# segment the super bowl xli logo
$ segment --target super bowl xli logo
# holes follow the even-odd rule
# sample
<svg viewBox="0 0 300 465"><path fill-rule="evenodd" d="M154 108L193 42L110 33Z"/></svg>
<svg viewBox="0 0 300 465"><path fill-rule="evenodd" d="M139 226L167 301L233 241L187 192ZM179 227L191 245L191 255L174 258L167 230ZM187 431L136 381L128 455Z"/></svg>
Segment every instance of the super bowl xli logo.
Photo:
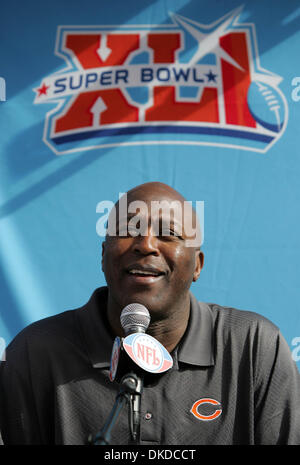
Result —
<svg viewBox="0 0 300 465"><path fill-rule="evenodd" d="M56 154L61 154L90 149L120 145L159 144L191 144L230 147L261 152L266 152L282 135L286 126L288 115L287 103L279 87L282 77L260 67L254 24L239 22L241 9L237 9L208 25L171 13L172 23L153 26L59 26L57 36L55 54L65 60L66 67L43 79L39 87L33 89L36 93L34 103L52 103L56 106L47 113L45 122L43 140Z"/></svg>

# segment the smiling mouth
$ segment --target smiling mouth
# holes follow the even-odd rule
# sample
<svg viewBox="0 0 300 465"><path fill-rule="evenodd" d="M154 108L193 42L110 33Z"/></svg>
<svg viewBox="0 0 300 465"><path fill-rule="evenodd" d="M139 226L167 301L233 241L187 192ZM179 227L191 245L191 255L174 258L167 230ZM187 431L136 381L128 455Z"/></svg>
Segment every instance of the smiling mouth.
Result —
<svg viewBox="0 0 300 465"><path fill-rule="evenodd" d="M155 277L163 275L164 273L157 271L152 270L150 271L146 270L133 269L128 271L128 273L132 275L143 276L153 276Z"/></svg>
<svg viewBox="0 0 300 465"><path fill-rule="evenodd" d="M130 278L136 282L147 283L155 282L160 279L165 275L165 273L159 270L148 268L150 269L145 269L135 268L131 267L133 268L126 270L126 272L130 277Z"/></svg>

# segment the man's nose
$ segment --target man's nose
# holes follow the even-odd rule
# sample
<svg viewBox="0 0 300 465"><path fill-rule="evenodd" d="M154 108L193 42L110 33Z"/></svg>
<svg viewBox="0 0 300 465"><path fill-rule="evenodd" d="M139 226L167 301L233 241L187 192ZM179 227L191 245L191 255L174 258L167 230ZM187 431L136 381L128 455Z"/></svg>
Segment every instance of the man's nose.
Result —
<svg viewBox="0 0 300 465"><path fill-rule="evenodd" d="M151 229L148 229L147 233L142 234L144 235L139 235L134 238L133 250L139 253L144 255L151 254L158 255L159 253L158 242L158 237L151 232Z"/></svg>

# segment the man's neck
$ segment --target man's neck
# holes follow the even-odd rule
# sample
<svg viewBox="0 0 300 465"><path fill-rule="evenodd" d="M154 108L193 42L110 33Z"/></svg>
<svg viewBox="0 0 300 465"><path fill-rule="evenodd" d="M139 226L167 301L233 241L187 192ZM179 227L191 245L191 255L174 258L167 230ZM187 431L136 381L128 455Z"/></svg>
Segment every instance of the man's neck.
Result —
<svg viewBox="0 0 300 465"><path fill-rule="evenodd" d="M190 298L188 294L182 302L177 302L176 306L164 316L156 318L151 322L147 332L149 334L156 339L167 349L169 353L176 347L183 336L187 328L190 312ZM108 297L107 310L107 318L112 331L115 336L124 336L123 330L120 323L120 314L122 310Z"/></svg>
<svg viewBox="0 0 300 465"><path fill-rule="evenodd" d="M150 325L147 332L149 334L156 339L167 349L170 354L175 347L176 347L183 336L186 330L188 323L188 316L186 320L179 325L178 322L174 325L171 324L170 320L167 319L160 322L156 322Z"/></svg>

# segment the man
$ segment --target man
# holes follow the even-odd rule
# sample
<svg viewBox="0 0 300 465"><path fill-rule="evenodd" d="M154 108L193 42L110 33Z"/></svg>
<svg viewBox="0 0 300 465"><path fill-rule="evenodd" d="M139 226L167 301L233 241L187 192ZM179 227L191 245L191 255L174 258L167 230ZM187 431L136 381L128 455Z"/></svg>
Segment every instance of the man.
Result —
<svg viewBox="0 0 300 465"><path fill-rule="evenodd" d="M276 326L258 314L198 302L190 292L191 282L198 280L205 258L197 242L192 246L186 246L191 237L187 223L196 217L191 208L184 218L180 207L166 218L160 211L150 215L152 203L157 201L176 202L177 207L186 205L183 197L169 186L161 183L148 183L130 190L127 195L127 205L142 201L147 208L134 221L131 214L119 215L121 199L108 222L108 233L103 246L102 267L108 286L96 290L87 304L81 308L39 321L22 331L7 349L1 373L1 424L4 443L84 444L90 434L94 436L104 424L110 412L119 388L118 383L109 381L109 369L112 346L115 336L124 336L120 321L120 313L127 304L137 302L147 307L151 316L151 324L147 332L165 346L173 357L173 367L165 373L153 376L144 386L141 402L140 444L196 445L205 444L300 444L300 377L287 345ZM127 412L125 407L112 433L111 444L130 444ZM114 232L114 219L117 223Z"/></svg>

